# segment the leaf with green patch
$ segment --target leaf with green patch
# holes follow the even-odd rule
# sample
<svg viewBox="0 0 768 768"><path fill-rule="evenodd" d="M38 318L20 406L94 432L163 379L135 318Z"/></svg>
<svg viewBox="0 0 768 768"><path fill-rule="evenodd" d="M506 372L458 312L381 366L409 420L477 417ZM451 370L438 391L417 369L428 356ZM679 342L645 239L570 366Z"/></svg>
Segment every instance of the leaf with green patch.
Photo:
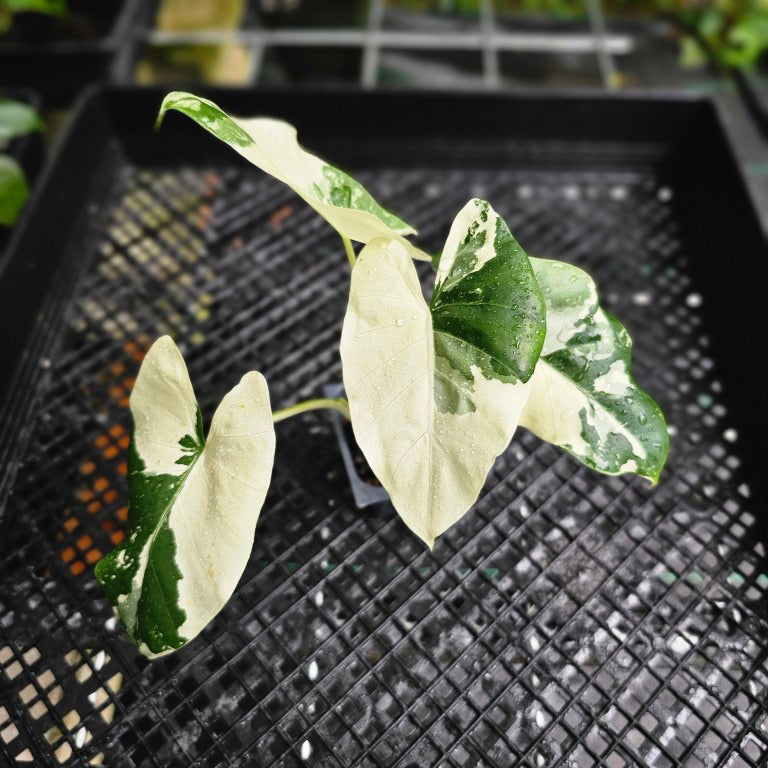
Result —
<svg viewBox="0 0 768 768"><path fill-rule="evenodd" d="M25 103L9 99L0 99L0 146L16 138L43 129L44 125L34 108Z"/></svg>
<svg viewBox="0 0 768 768"><path fill-rule="evenodd" d="M267 385L260 373L250 372L223 399L212 420L207 442L203 434L202 420L182 355L167 335L153 344L142 365L130 401L134 425L128 467L130 533L121 544L97 564L95 574L127 631L145 656L152 658L171 652L191 641L223 607L234 590L250 556L256 523L268 488L274 456L275 438Z"/></svg>
<svg viewBox="0 0 768 768"><path fill-rule="evenodd" d="M344 379L356 441L406 524L429 545L473 505L496 457L506 448L516 427L544 337L544 303L526 255L487 202L472 199L456 217L442 254L431 304L425 303L417 275L407 251L394 239L378 239L366 245L353 269L349 303L340 344Z"/></svg>
<svg viewBox="0 0 768 768"><path fill-rule="evenodd" d="M358 242L366 243L378 237L391 237L400 241L409 251L412 258L429 260L429 256L412 245L402 236L416 233L411 227L379 204L362 185L350 176L303 149L298 143L295 127L283 121L264 117L245 119L232 117L211 101L186 92L171 92L163 99L158 118L158 125L169 110L176 110L189 117L213 135L223 141L256 166L289 186L324 218L343 236Z"/></svg>
<svg viewBox="0 0 768 768"><path fill-rule="evenodd" d="M0 225L12 226L16 221L29 195L29 189L22 167L10 156L0 154Z"/></svg>
<svg viewBox="0 0 768 768"><path fill-rule="evenodd" d="M566 449L588 466L607 474L636 473L656 482L666 460L669 444L665 421L659 406L637 386L631 374L631 340L619 321L600 308L595 284L584 271L562 262L531 258L531 264L546 301L547 315L547 333L541 357L531 381L531 393L523 411L520 423L543 439Z"/></svg>

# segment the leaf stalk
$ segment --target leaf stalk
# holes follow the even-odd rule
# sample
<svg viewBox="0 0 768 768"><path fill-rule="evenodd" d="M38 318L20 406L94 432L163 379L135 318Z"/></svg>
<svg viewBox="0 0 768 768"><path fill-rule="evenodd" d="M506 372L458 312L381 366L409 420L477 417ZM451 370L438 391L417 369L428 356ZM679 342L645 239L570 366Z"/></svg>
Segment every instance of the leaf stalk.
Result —
<svg viewBox="0 0 768 768"><path fill-rule="evenodd" d="M302 413L314 410L325 409L334 409L341 413L346 419L350 419L350 414L348 402L345 398L319 398L301 402L273 412L273 422L276 423Z"/></svg>

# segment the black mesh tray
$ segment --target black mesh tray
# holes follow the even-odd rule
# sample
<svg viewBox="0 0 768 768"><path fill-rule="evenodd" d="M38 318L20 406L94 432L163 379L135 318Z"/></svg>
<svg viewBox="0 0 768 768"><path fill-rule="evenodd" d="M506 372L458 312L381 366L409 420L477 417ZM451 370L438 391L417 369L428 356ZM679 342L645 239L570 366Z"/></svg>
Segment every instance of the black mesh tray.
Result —
<svg viewBox="0 0 768 768"><path fill-rule="evenodd" d="M121 538L126 525L125 456L129 427L128 396L143 352L156 336L170 331L182 346L206 418L223 393L250 367L266 373L276 408L340 380L337 346L349 280L343 250L330 228L293 195L179 116L171 115L159 136L150 132L161 91L96 92L83 104L4 264L0 288L0 764L135 766L529 766L763 766L768 755L768 643L765 475L766 386L755 369L762 357L768 260L757 221L712 105L701 99L220 91L210 95L237 114L278 114L298 124L304 143L358 174L379 198L420 227L427 250L440 248L453 215L471 194L489 198L531 253L573 261L595 273L607 307L623 317L635 339L637 379L663 404L673 431L670 462L656 490L639 479L601 477L521 430L496 464L474 509L428 552L386 506L356 510L329 419L318 413L280 424L274 477L248 569L224 612L187 649L150 664L125 640L92 576L92 564Z"/></svg>

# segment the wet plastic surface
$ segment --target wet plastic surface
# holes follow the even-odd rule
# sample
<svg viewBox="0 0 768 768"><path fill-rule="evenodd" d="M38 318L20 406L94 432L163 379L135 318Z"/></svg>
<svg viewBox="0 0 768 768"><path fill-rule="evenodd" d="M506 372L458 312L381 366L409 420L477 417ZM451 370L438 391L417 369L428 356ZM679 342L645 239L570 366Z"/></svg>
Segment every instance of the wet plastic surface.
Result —
<svg viewBox="0 0 768 768"><path fill-rule="evenodd" d="M386 507L357 510L328 417L314 413L280 424L273 482L242 583L220 616L186 649L150 664L125 640L92 576L92 565L121 538L126 527L125 464L129 425L127 401L143 352L156 336L170 331L180 341L205 418L246 369L265 373L277 408L341 380L337 348L348 283L346 257L332 230L286 188L213 145L214 140L171 116L158 137L148 131L160 96L126 93L94 98L83 112L34 205L35 228L26 227L0 280L4 404L0 416L0 760L3 764L145 766L499 766L761 766L768 756L768 570L760 458L765 393L738 366L753 342L733 330L754 323L766 270L765 245L714 117L706 102L550 99L313 94L213 94L218 102L242 114L277 113L297 122L305 143L357 174L378 198L419 226L426 250L440 248L454 214L471 195L489 198L530 253L573 261L594 273L607 308L620 315L635 339L637 379L662 403L673 431L670 465L655 490L639 479L601 477L521 429L492 470L477 506L428 552ZM695 172L705 156L707 183Z"/></svg>

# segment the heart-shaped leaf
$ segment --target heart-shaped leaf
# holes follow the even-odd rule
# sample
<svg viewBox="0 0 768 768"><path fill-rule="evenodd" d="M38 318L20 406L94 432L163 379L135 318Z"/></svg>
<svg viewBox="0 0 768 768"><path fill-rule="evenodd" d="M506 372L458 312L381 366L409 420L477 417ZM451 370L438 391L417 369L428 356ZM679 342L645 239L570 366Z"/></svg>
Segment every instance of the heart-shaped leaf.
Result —
<svg viewBox="0 0 768 768"><path fill-rule="evenodd" d="M403 244L391 239L374 240L363 249L353 270L349 303L340 343L344 378L356 440L404 522L429 545L472 506L496 457L508 446L528 394L527 381L533 372L544 337L544 304L526 255L487 202L472 199L456 218L442 254L431 304L425 302L414 266Z"/></svg>
<svg viewBox="0 0 768 768"><path fill-rule="evenodd" d="M595 284L587 274L576 267L562 262L531 258L531 263L546 302L547 318L547 333L541 357L531 381L531 393L519 422L543 439L566 449L588 466L607 474L636 473L656 482L666 460L669 444L665 421L659 406L635 384L631 374L631 340L619 321L600 308Z"/></svg>
<svg viewBox="0 0 768 768"><path fill-rule="evenodd" d="M250 372L224 397L213 418L207 441L203 437L202 420L183 358L173 341L167 336L156 341L143 362L130 401L134 427L129 456L130 533L118 547L97 564L95 574L113 604L116 613L143 654L151 658L176 650L194 638L223 607L238 583L251 553L255 527L269 485L274 455L275 437L267 385L260 373Z"/></svg>
<svg viewBox="0 0 768 768"><path fill-rule="evenodd" d="M171 92L164 99L159 112L158 124L169 110L176 110L186 115L262 170L289 186L324 218L343 236L351 240L366 243L377 237L392 237L398 239L409 251L412 258L430 260L429 256L415 247L402 236L415 233L414 229L379 204L361 184L344 172L303 149L298 143L296 129L284 121L264 117L245 119L231 117L213 102L186 92Z"/></svg>

